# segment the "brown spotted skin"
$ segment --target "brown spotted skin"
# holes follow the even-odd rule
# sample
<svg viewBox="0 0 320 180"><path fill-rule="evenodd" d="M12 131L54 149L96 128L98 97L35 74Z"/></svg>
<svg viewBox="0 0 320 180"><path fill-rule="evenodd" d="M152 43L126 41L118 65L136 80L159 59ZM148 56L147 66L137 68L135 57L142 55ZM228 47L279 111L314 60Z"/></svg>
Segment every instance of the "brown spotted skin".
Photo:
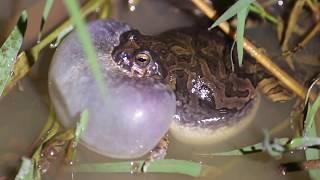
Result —
<svg viewBox="0 0 320 180"><path fill-rule="evenodd" d="M160 79L175 91L177 102L176 121L190 127L194 126L213 129L237 122L254 104L254 100L256 96L256 89L257 79L255 70L243 69L236 65L234 73L231 69L230 51L232 43L222 32L218 31L209 32L205 30L200 30L196 28L184 28L165 32L155 36L149 36L143 35L134 30L124 33L121 37L120 44L113 52L113 57L120 67L133 76L137 75L141 77L154 77ZM150 57L150 66L145 70L135 70L134 65L137 55L142 52L147 53Z"/></svg>

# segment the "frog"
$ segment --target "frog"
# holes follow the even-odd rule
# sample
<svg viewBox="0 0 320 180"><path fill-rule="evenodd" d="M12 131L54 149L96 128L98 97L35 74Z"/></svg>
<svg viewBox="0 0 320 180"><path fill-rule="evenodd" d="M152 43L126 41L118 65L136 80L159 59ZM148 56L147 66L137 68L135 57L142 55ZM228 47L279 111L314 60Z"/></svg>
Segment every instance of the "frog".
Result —
<svg viewBox="0 0 320 180"><path fill-rule="evenodd" d="M267 77L267 73L249 58L245 57L243 66L238 65L236 59L236 52L232 51L232 40L218 30L208 32L206 28L188 27L170 30L156 35L144 35L127 24L119 21L109 19L90 22L87 26L96 52L97 62L101 65L102 81L102 87L106 87L108 94L103 94L92 73L78 36L75 32L71 32L61 43L56 50L50 66L49 77L49 95L58 118L63 126L69 128L74 127L82 111L88 111L89 120L85 130L81 137L80 143L89 149L104 156L120 159L133 159L143 157L151 151L150 159L161 159L165 157L169 142L168 132L176 139L187 144L198 145L214 144L218 141L222 141L235 135L253 120L260 102L260 96L257 92L257 87Z"/></svg>
<svg viewBox="0 0 320 180"><path fill-rule="evenodd" d="M170 87L174 92L176 96L176 111L170 129L170 134L179 141L187 144L200 145L207 145L223 141L237 134L253 120L260 103L261 96L257 89L260 82L272 76L267 72L251 58L246 54L243 66L238 65L236 52L232 50L233 42L230 38L221 31L216 29L209 31L205 28L199 28L199 26L180 28L166 31L157 35L146 35L142 34L137 30L128 31L121 35L119 45L115 47L112 53L113 61L129 76L136 76L142 78L154 78L159 80ZM289 96L285 89L280 84L276 84L272 89L277 89L273 93L282 93Z"/></svg>

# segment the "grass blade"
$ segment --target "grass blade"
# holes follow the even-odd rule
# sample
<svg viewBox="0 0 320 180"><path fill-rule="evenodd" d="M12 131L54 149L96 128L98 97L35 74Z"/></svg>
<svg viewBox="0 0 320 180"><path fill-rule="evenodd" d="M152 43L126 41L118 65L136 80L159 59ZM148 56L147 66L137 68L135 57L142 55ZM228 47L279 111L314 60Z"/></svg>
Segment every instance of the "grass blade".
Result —
<svg viewBox="0 0 320 180"><path fill-rule="evenodd" d="M200 154L198 155L209 156L239 156L246 155L250 154L263 152L263 151L271 149L272 151L275 144L270 144L270 138L271 137L267 136L265 141L252 145L229 151L223 152L214 153L206 154ZM273 142L278 144L275 146L285 146L289 140L288 138L281 138L273 140L275 141Z"/></svg>
<svg viewBox="0 0 320 180"><path fill-rule="evenodd" d="M19 19L17 24L7 39L2 46L0 50L0 97L7 83L10 78L14 63L15 63L16 59L16 57L21 47L26 29L27 25L27 13L26 11L22 11L22 12Z"/></svg>
<svg viewBox="0 0 320 180"><path fill-rule="evenodd" d="M148 167L148 173L177 173L197 177L201 175L202 167L200 163L182 160L168 159L161 160L152 161ZM76 172L97 173L141 173L141 169L144 161L136 161L132 162L128 161L129 162L124 162L102 163L92 163L76 165L71 168L71 171Z"/></svg>
<svg viewBox="0 0 320 180"><path fill-rule="evenodd" d="M305 124L304 135L308 137L317 137L317 131L315 121L315 116L320 106L320 96L318 96L316 100L312 105L308 104L307 116L306 117ZM308 148L310 149L306 149L305 153L307 161L308 160L316 160L320 158L320 154L318 149L312 149ZM320 180L320 170L318 169L312 169L308 171L309 173L310 178L314 180Z"/></svg>
<svg viewBox="0 0 320 180"><path fill-rule="evenodd" d="M238 19L236 33L237 49L238 61L240 67L242 65L243 57L243 51L244 33L245 26L246 16L247 18L249 8L247 7L246 7L242 9L237 14L237 21Z"/></svg>
<svg viewBox="0 0 320 180"><path fill-rule="evenodd" d="M308 148L310 149L306 149L305 153L307 161L308 160L315 160L319 159L320 156L319 151L318 149L312 149ZM320 180L320 170L318 169L309 169L308 171L309 175L312 180Z"/></svg>
<svg viewBox="0 0 320 180"><path fill-rule="evenodd" d="M315 116L320 106L320 96L318 96L318 97L314 103L313 105L308 104L308 108L307 113L305 124L305 136L313 137L317 136L317 135L314 129L316 125L315 124Z"/></svg>
<svg viewBox="0 0 320 180"><path fill-rule="evenodd" d="M220 23L225 21L229 19L235 15L237 15L238 22L237 23L237 30L236 35L237 47L238 63L241 67L243 59L243 46L244 36L245 22L249 9L251 3L255 2L255 0L239 0L235 3L217 19L211 27L209 27L209 31L210 30L219 25Z"/></svg>
<svg viewBox="0 0 320 180"><path fill-rule="evenodd" d="M64 37L72 31L74 27L71 25L67 27L60 32L57 37L55 41L51 43L50 44L50 48L54 48L58 47L58 46Z"/></svg>
<svg viewBox="0 0 320 180"><path fill-rule="evenodd" d="M301 137L295 138L291 140L288 138L278 138L270 139L269 135L267 135L265 140L263 143L259 143L252 145L247 146L239 149L223 152L214 153L206 154L200 154L198 155L213 156L238 156L261 152L267 150L271 150L273 151L275 147L281 147L285 148L285 151L298 150L302 149L303 148L315 146L319 146L320 144L320 138L318 137ZM280 148L275 148L278 149Z"/></svg>
<svg viewBox="0 0 320 180"><path fill-rule="evenodd" d="M266 11L264 9L258 2L254 2L256 3L252 3L249 8L251 10L249 11L259 15L262 18L267 20L272 23L276 25L278 24L278 21L276 17L275 17L271 14L270 14Z"/></svg>
<svg viewBox="0 0 320 180"><path fill-rule="evenodd" d="M263 151L263 144L261 143L256 143L258 144L251 145L237 149L229 151L223 152L214 153L206 154L200 154L198 155L207 156L239 156L246 155L254 153L258 153Z"/></svg>
<svg viewBox="0 0 320 180"><path fill-rule="evenodd" d="M225 21L229 19L237 14L243 9L246 8L248 8L252 2L256 1L254 0L239 0L235 3L219 17L209 29L210 30L219 25L220 23Z"/></svg>
<svg viewBox="0 0 320 180"><path fill-rule="evenodd" d="M80 120L78 121L76 127L74 132L73 130L74 137L71 141L67 149L66 160L70 162L74 161L74 160L76 156L76 149L79 143L81 135L82 135L86 128L88 123L89 117L89 112L90 111L86 110L82 112L80 116Z"/></svg>
<svg viewBox="0 0 320 180"><path fill-rule="evenodd" d="M77 122L77 124L75 132L75 143L78 144L81 136L82 134L85 130L87 126L89 118L89 114L88 110L86 110L81 113L80 121Z"/></svg>
<svg viewBox="0 0 320 180"><path fill-rule="evenodd" d="M45 6L44 9L42 16L40 27L40 30L38 36L38 43L41 39L42 33L43 28L48 16L51 9L54 1L52 0L46 0Z"/></svg>
<svg viewBox="0 0 320 180"><path fill-rule="evenodd" d="M287 145L288 149L288 150L301 149L305 147L318 146L320 145L320 138L316 137L298 137L300 138L295 138L291 140L289 144Z"/></svg>
<svg viewBox="0 0 320 180"><path fill-rule="evenodd" d="M91 38L88 32L86 25L82 16L81 17L80 8L78 2L75 0L64 0L64 2L68 10L71 17L71 20L75 26L76 30L77 31L79 35L79 39L83 47L84 51L87 56L87 61L90 69L96 81L100 91L103 97L107 97L106 87L100 67L100 65L98 64L95 50L92 44Z"/></svg>

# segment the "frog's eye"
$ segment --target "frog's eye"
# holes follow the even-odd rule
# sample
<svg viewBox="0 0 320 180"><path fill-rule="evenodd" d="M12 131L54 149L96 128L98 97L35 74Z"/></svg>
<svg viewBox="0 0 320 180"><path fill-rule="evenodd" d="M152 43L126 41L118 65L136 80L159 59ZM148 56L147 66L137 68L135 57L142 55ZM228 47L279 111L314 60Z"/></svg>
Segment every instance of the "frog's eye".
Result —
<svg viewBox="0 0 320 180"><path fill-rule="evenodd" d="M135 57L135 62L140 68L144 68L148 66L151 60L151 55L149 53L145 52L142 52L138 53Z"/></svg>

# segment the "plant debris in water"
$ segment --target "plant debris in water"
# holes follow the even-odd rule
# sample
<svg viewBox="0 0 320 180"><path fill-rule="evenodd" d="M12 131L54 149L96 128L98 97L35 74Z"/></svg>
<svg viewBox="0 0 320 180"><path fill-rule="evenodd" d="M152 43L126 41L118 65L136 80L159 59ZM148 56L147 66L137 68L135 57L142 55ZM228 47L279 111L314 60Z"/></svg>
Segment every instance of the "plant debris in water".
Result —
<svg viewBox="0 0 320 180"><path fill-rule="evenodd" d="M77 123L76 128L74 133L74 137L69 144L67 153L66 157L68 162L71 164L72 164L75 159L76 155L76 149L80 141L80 138L82 134L85 130L87 126L89 119L89 114L88 110L86 110L81 113L80 119Z"/></svg>
<svg viewBox="0 0 320 180"><path fill-rule="evenodd" d="M298 0L300 1L296 1L292 10L290 13L286 29L284 29L284 36L282 40L282 47L283 55L286 56L286 60L289 66L293 69L295 68L293 62L293 60L291 56L299 50L303 49L304 47L316 34L319 31L320 27L319 16L320 18L320 3L316 0ZM293 48L289 48L289 41L292 36L294 32L297 32L299 28L298 23L302 14L304 10L304 7L308 7L311 11L312 16L309 18L313 18L317 22L309 33L308 32L304 39ZM303 31L305 31L305 28L302 28Z"/></svg>
<svg viewBox="0 0 320 180"><path fill-rule="evenodd" d="M73 27L71 21L68 19L63 23L55 29L47 36L42 39L33 47L25 51L21 52L17 58L15 65L13 69L13 73L11 78L7 84L3 93L3 95L4 95L12 89L15 85L20 80L30 71L31 67L38 59L39 54L41 50L51 43L56 39L56 42L52 45L58 44L62 37L63 38L68 32L69 31L70 32ZM108 11L108 3L103 0L91 0L84 4L82 8L81 9L81 13L83 16L87 16L92 13L96 11L99 7L104 6L104 12L100 14L105 14L105 11ZM105 15L100 15L105 18ZM27 56L28 53L31 56Z"/></svg>
<svg viewBox="0 0 320 180"><path fill-rule="evenodd" d="M21 178L25 176L28 179L31 175L32 179L41 180L41 174L45 174L49 169L51 165L52 161L58 160L60 154L65 152L68 143L69 144L67 153L66 157L69 163L74 160L76 153L76 148L79 142L80 137L82 133L86 127L88 120L88 112L84 111L81 115L81 117L75 129L69 129L61 132L61 128L56 118L55 113L52 108L50 112L49 118L39 140L37 147L31 159L24 158L17 177ZM26 168L32 169L32 174L30 175L25 173L28 169Z"/></svg>
<svg viewBox="0 0 320 180"><path fill-rule="evenodd" d="M14 63L15 63L17 55L21 47L26 30L27 24L27 13L26 11L22 11L22 12L19 19L17 24L7 39L1 47L0 52L0 97L7 83L11 76Z"/></svg>

